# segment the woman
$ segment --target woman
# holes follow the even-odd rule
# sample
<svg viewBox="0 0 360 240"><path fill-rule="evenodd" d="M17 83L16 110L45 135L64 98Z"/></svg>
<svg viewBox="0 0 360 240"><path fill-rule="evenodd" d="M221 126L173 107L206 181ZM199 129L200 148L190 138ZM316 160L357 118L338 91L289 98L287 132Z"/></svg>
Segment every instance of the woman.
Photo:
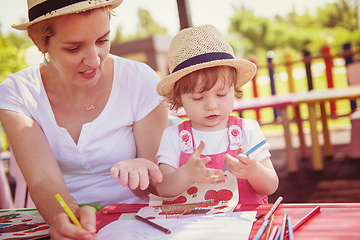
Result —
<svg viewBox="0 0 360 240"><path fill-rule="evenodd" d="M0 118L8 137L15 157L27 183L32 199L40 213L51 226L50 233L52 239L92 239L95 235L95 215L90 207L79 208L78 204L97 202L104 206L120 202L125 203L136 203L145 202L135 196L130 189L148 189L150 178L161 182L162 176L155 163L155 156L162 133L167 125L167 111L155 89L159 79L156 73L144 64L109 55L110 45L110 14L112 9L121 4L122 0L72 1L28 0L29 22L13 25L16 29L28 31L28 35L44 56L44 63L10 75L0 86ZM73 225L55 198L58 192L78 218L84 229L79 228ZM121 185L114 179L119 177Z"/></svg>

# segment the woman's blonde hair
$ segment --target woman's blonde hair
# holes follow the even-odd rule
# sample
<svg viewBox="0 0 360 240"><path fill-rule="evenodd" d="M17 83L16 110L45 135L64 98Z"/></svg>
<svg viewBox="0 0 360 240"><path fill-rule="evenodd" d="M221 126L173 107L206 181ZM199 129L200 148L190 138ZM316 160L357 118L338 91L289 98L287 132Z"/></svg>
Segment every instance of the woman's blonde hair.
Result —
<svg viewBox="0 0 360 240"><path fill-rule="evenodd" d="M27 30L28 35L32 40L34 43L42 53L45 53L45 48L48 44L51 37L52 37L56 34L54 26L55 26L55 23L68 16L69 15L64 15L62 16L58 16L30 25ZM114 15L113 10L110 6L103 7L103 9L109 13L109 17L112 15ZM86 11L84 11L77 14L82 14L86 16L91 14L95 9L91 9Z"/></svg>
<svg viewBox="0 0 360 240"><path fill-rule="evenodd" d="M235 87L237 82L237 76L235 68L228 66L216 66L195 71L183 77L176 82L172 90L165 98L168 103L171 110L178 110L182 105L181 99L181 95L189 93L199 92L201 93L209 90L216 84L218 80L222 81L224 88L226 85L230 86L234 86L235 96L239 98L243 96L242 90Z"/></svg>

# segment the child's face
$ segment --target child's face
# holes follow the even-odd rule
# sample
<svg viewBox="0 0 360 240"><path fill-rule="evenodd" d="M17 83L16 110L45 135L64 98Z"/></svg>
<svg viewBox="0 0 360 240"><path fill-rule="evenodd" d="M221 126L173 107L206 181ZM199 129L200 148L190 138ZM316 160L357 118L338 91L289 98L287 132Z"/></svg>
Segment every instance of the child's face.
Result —
<svg viewBox="0 0 360 240"><path fill-rule="evenodd" d="M192 121L192 127L197 130L206 131L215 131L223 129L227 127L227 121L228 117L233 110L234 102L234 87L227 84L224 86L223 82L219 78L217 82L209 91L201 92L203 93L198 92L183 94L181 95L181 99L182 103L187 115Z"/></svg>

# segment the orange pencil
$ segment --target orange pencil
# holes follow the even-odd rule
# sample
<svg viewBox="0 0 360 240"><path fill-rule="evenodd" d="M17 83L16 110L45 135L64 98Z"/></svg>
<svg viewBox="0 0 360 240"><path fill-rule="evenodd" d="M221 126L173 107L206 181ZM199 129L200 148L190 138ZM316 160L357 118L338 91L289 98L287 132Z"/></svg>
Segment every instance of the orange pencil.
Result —
<svg viewBox="0 0 360 240"><path fill-rule="evenodd" d="M272 227L274 219L274 214L272 214L270 218L269 222L265 235L265 240L268 240Z"/></svg>

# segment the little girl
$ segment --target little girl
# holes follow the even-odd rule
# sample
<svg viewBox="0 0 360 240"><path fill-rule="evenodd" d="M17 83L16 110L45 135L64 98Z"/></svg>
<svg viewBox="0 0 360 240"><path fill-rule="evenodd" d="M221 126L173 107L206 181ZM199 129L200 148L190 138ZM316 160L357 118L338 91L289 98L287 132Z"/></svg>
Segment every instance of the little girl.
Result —
<svg viewBox="0 0 360 240"><path fill-rule="evenodd" d="M234 103L234 96L242 97L241 87L253 78L257 68L251 61L234 59L233 50L217 29L211 25L205 25L199 27L184 29L175 36L170 45L169 52L169 65L171 73L160 81L157 86L158 93L165 98L170 105L170 109L178 110L182 106L190 120L177 125L170 126L164 131L157 155L159 168L163 174L163 181L157 184L157 190L160 196L167 197L173 197L182 193L194 183L207 183L220 184L225 181L226 177L223 172L224 167L232 174L237 177L239 192L239 203L256 204L267 203L267 196L275 192L278 186L278 178L270 159L269 147L268 143L247 157L244 153L264 139L258 123L250 119L243 119L231 115Z"/></svg>

